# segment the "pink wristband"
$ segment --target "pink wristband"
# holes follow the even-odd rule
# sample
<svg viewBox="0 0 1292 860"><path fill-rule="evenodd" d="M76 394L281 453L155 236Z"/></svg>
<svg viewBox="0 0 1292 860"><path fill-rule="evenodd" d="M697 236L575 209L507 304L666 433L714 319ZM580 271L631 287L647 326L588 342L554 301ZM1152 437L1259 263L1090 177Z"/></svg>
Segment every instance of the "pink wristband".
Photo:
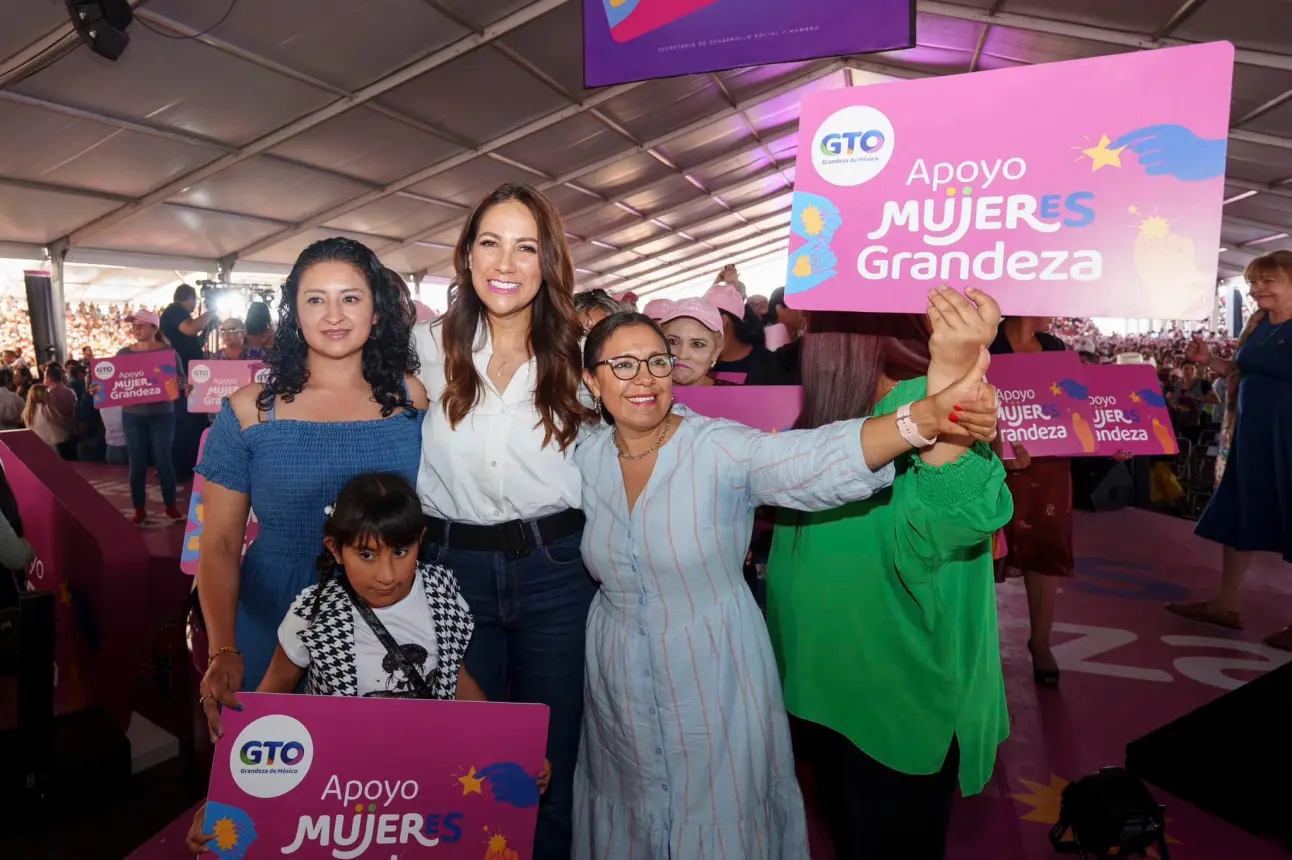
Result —
<svg viewBox="0 0 1292 860"><path fill-rule="evenodd" d="M899 407L896 413L896 423L901 437L913 447L919 449L931 446L935 443L936 439L926 439L920 435L917 423L911 414L911 404L907 403Z"/></svg>

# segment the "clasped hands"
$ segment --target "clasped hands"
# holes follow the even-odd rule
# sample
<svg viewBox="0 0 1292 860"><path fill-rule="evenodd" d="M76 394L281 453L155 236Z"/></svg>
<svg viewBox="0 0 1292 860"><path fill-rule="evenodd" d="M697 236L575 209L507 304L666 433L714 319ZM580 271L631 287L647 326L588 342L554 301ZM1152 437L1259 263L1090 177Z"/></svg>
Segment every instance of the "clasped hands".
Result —
<svg viewBox="0 0 1292 860"><path fill-rule="evenodd" d="M970 287L963 295L945 285L930 291L927 312L932 331L929 346L928 396L936 410L937 436L990 443L995 440L998 411L997 391L984 377L990 361L987 348L996 337L1001 315L998 305L988 294Z"/></svg>

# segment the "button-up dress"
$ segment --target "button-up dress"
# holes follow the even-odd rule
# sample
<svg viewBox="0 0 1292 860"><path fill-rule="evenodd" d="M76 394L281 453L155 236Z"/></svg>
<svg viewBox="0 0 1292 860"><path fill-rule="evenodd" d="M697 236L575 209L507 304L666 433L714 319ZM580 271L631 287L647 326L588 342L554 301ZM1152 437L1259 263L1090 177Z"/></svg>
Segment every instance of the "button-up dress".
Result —
<svg viewBox="0 0 1292 860"><path fill-rule="evenodd" d="M892 483L892 465L873 472L865 466L860 440L861 419L810 430L767 435L730 421L707 419L677 405L674 410L684 420L660 453L649 481L629 514L622 475L609 427L591 432L576 449L587 518L582 547L585 564L601 586L588 618L583 729L575 787L574 860L700 860L704 858L803 860L809 856L803 802L795 777L788 722L767 628L741 573L757 507L763 504L816 512L868 497Z"/></svg>

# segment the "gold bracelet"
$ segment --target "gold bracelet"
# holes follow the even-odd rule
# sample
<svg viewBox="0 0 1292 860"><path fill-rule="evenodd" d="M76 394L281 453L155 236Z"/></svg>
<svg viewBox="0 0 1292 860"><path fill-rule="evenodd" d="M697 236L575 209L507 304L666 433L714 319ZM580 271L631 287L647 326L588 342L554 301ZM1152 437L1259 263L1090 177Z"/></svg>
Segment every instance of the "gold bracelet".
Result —
<svg viewBox="0 0 1292 860"><path fill-rule="evenodd" d="M233 646L222 646L215 649L213 653L209 655L208 662L208 670L216 658L223 654L230 653L242 658L242 652Z"/></svg>

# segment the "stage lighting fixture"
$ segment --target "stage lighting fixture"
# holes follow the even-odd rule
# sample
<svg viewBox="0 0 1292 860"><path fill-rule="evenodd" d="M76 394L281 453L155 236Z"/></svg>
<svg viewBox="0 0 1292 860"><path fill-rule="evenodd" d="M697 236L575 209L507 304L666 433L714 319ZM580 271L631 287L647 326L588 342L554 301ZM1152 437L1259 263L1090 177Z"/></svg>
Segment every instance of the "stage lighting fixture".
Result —
<svg viewBox="0 0 1292 860"><path fill-rule="evenodd" d="M130 38L126 31L133 20L133 10L128 0L67 0L66 4L74 28L94 52L112 61L119 59L129 43Z"/></svg>

